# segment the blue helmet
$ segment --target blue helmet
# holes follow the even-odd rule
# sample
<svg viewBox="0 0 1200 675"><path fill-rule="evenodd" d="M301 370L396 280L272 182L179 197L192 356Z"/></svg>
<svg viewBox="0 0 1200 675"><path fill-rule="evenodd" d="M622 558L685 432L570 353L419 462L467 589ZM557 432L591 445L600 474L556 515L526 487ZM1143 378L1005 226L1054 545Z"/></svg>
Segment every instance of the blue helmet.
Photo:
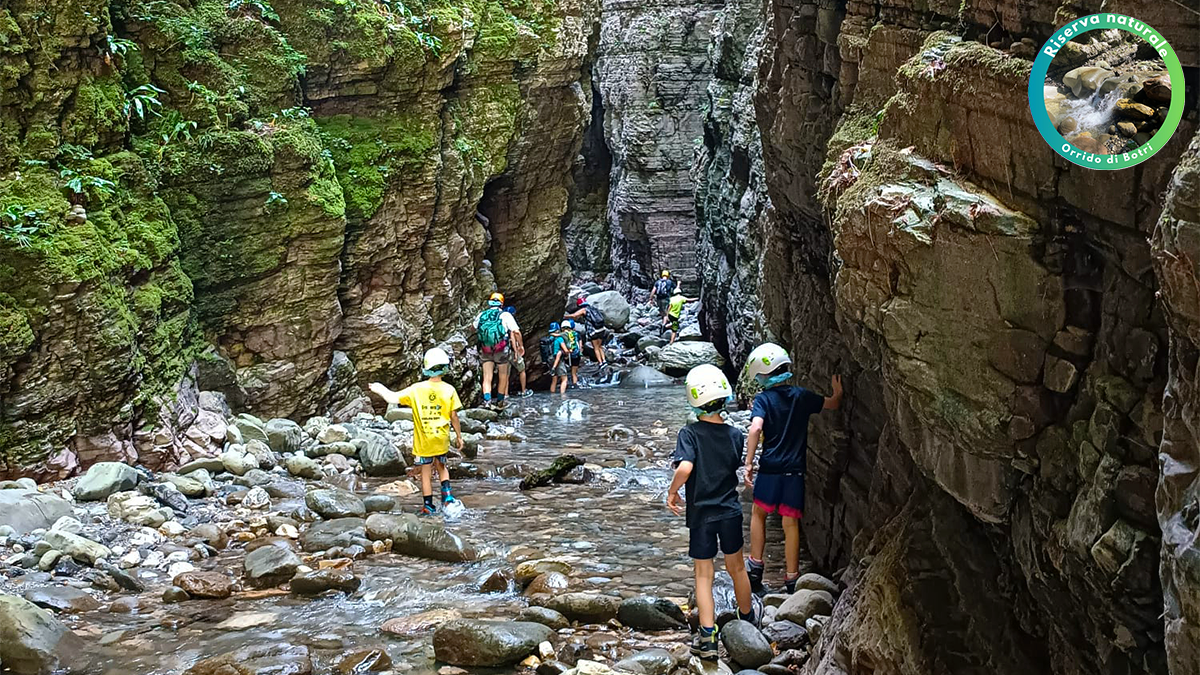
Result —
<svg viewBox="0 0 1200 675"><path fill-rule="evenodd" d="M511 315L515 316L516 312L516 310L514 306L508 306L503 310Z"/></svg>
<svg viewBox="0 0 1200 675"><path fill-rule="evenodd" d="M560 329L560 324L557 322L552 322L550 325L550 332L553 333L558 332Z"/></svg>
<svg viewBox="0 0 1200 675"><path fill-rule="evenodd" d="M576 322L572 319L567 319L566 321L567 327L571 329L575 329L576 327Z"/></svg>

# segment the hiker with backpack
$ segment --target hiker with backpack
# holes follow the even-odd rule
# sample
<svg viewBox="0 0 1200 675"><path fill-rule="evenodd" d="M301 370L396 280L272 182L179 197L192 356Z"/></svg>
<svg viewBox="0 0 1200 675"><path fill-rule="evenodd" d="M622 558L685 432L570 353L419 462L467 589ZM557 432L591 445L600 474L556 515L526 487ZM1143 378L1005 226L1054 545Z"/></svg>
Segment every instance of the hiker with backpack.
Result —
<svg viewBox="0 0 1200 675"><path fill-rule="evenodd" d="M582 297L577 300L577 310L567 314L564 319L583 320L590 342L593 347L596 359L602 370L607 367L606 357L603 346L612 336L611 331L606 327L603 313L597 308L589 304L586 298Z"/></svg>
<svg viewBox="0 0 1200 675"><path fill-rule="evenodd" d="M497 292L490 296L487 307L476 318L474 324L477 334L483 377L482 387L485 407L492 404L492 387L493 373L497 373L498 381L495 400L498 405L503 404L508 386L509 348L512 340L511 332L520 332L514 317L503 310L504 296Z"/></svg>
<svg viewBox="0 0 1200 675"><path fill-rule="evenodd" d="M583 338L577 327L576 322L572 319L567 319L564 323L564 335L570 355L570 365L571 385L577 388L579 387L578 373L582 360L582 344Z"/></svg>
<svg viewBox="0 0 1200 675"><path fill-rule="evenodd" d="M671 296L679 289L679 283L671 278L671 272L668 270L663 270L660 278L652 287L649 299L648 304L653 305L657 304L657 308L664 327L667 325L667 313Z"/></svg>
<svg viewBox="0 0 1200 675"><path fill-rule="evenodd" d="M558 322L550 323L549 332L550 347L548 351L543 342L542 351L543 361L550 370L552 377L550 391L554 392L557 388L562 394L566 393L570 355L562 326Z"/></svg>

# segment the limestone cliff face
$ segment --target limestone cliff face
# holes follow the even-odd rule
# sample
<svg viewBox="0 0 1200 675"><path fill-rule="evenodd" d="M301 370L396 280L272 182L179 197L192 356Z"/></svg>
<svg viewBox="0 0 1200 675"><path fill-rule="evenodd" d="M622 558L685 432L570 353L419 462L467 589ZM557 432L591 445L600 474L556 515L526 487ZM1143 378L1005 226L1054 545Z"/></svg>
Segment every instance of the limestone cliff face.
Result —
<svg viewBox="0 0 1200 675"><path fill-rule="evenodd" d="M703 132L702 106L711 71L707 54L714 20L723 3L689 0L603 1L598 56L593 72L604 111L604 129L611 161L607 214L612 244L612 265L619 288L648 287L661 268L673 269L689 291L696 290L696 220L691 169Z"/></svg>
<svg viewBox="0 0 1200 675"><path fill-rule="evenodd" d="M1186 314L1163 313L1148 240L1159 221L1161 196L1197 121L1191 114L1169 148L1133 172L1095 172L1058 161L1036 132L1023 101L1031 63L984 43L1044 39L1068 11L1051 2L896 4L775 1L767 5L755 100L768 204L751 220L750 256L727 243L713 248L763 270L756 291L771 333L791 348L804 383L826 392L831 372L846 373L850 395L843 410L814 422L805 531L818 559L833 569L847 563L847 588L808 666L811 672L879 673L1165 673L1165 640L1177 665L1194 661L1196 645L1188 560L1194 526L1186 504L1192 483L1187 346L1166 354L1187 332ZM1174 269L1172 306L1187 307L1194 264L1172 269L1168 252L1186 250L1191 160L1176 171L1172 216L1157 229L1159 277ZM729 182L720 170L700 183L702 217ZM1164 387L1168 422L1163 451L1168 469L1156 518L1159 443L1163 441ZM1173 29L1180 54L1194 53L1196 31ZM1125 3L1119 12L1157 16L1160 4ZM709 158L739 146L722 140L705 143ZM705 311L728 317L730 311L706 296ZM722 228L707 218L700 226L715 241ZM1162 26L1183 26L1191 19L1163 17ZM1164 585L1167 592L1167 630L1160 618ZM1101 9L1076 3L1077 15ZM1159 541L1166 552L1159 581Z"/></svg>
<svg viewBox="0 0 1200 675"><path fill-rule="evenodd" d="M327 3L316 0L157 2L10 3L0 10L0 207L3 211L0 269L0 475L69 473L80 463L117 458L157 465L206 451L188 437L197 387L221 390L233 405L265 416L349 415L369 404L359 386L374 378L398 384L414 378L422 350L441 342L458 354L457 372L471 374L465 328L496 284L516 303L527 326L552 320L566 290L566 257L559 228L568 206L571 175L591 106L579 82L597 30L598 3L588 1L526 2Z"/></svg>

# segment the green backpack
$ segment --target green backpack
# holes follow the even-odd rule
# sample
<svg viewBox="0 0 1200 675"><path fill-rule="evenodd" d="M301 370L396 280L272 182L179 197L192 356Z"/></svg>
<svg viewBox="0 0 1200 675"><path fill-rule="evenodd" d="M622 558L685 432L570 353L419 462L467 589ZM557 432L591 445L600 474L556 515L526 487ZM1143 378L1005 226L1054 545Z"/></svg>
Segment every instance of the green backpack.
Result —
<svg viewBox="0 0 1200 675"><path fill-rule="evenodd" d="M477 332L479 342L483 347L491 348L504 341L507 337L507 332L501 320L501 310L497 308L490 308L483 311L480 316Z"/></svg>

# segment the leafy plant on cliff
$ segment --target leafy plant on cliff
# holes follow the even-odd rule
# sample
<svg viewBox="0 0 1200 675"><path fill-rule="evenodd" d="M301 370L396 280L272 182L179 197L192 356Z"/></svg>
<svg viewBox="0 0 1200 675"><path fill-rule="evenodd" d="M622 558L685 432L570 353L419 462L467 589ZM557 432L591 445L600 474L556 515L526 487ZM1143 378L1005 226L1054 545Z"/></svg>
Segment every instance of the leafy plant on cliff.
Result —
<svg viewBox="0 0 1200 675"><path fill-rule="evenodd" d="M85 197L102 200L115 194L116 186L114 182L95 175L83 173L68 167L62 167L59 171L59 176L64 182L63 187L76 197Z"/></svg>
<svg viewBox="0 0 1200 675"><path fill-rule="evenodd" d="M0 211L0 241L15 245L20 248L27 248L32 244L33 238L48 224L42 220L45 215L44 211L26 206L22 204L10 204Z"/></svg>
<svg viewBox="0 0 1200 675"><path fill-rule="evenodd" d="M135 117L139 120L143 120L148 116L159 116L162 105L158 97L166 91L148 83L137 87L128 93L124 109L127 118Z"/></svg>
<svg viewBox="0 0 1200 675"><path fill-rule="evenodd" d="M262 18L279 24L280 17L266 0L231 0L228 5L229 11L234 12L245 9L254 9Z"/></svg>

